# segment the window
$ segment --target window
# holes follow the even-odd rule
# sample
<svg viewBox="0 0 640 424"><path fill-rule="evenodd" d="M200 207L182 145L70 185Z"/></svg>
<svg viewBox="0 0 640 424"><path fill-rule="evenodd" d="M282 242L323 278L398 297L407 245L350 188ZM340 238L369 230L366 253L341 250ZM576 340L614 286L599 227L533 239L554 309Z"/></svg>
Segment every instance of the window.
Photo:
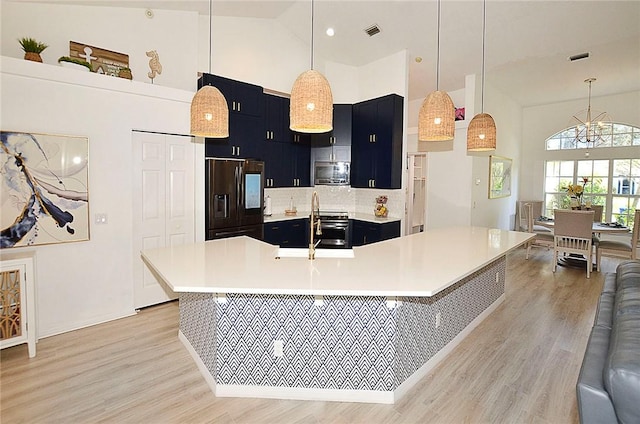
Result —
<svg viewBox="0 0 640 424"><path fill-rule="evenodd" d="M640 207L640 159L607 159L603 160L579 160L545 161L545 215L552 216L554 209L569 207L570 198L567 194L567 188L569 184L579 184L584 186L583 203L589 202L594 205L603 205L603 220L620 222L626 225L633 225L634 210Z"/></svg>
<svg viewBox="0 0 640 424"><path fill-rule="evenodd" d="M580 126L568 128L557 133L550 137L546 141L546 150L560 150L575 149L598 148L615 147L640 146L640 128L620 123L610 123L605 125L602 131L601 140L591 146L587 146L586 143L576 141L576 133L580 130Z"/></svg>
<svg viewBox="0 0 640 424"><path fill-rule="evenodd" d="M549 160L545 162L544 187L545 215L552 216L555 208L569 208L570 198L567 193L567 187L571 184L578 184L584 187L583 202L603 206L603 220L619 222L628 225L633 225L634 211L640 207L640 160L635 152L640 145L640 127L617 123L605 124L601 141L589 146L576 140L576 132L580 130L579 126L565 129L548 138L544 144L547 151L565 150L569 158L561 160ZM571 159L570 149L603 148L610 149L598 154L599 159Z"/></svg>

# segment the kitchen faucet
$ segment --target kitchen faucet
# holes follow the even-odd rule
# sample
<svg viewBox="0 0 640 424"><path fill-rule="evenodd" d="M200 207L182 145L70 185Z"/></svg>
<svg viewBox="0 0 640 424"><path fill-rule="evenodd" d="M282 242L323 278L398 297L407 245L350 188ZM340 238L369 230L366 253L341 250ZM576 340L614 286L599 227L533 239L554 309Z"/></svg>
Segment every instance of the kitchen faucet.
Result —
<svg viewBox="0 0 640 424"><path fill-rule="evenodd" d="M312 195L311 202L310 229L309 255L309 259L312 260L315 258L315 249L320 242L320 239L314 243L314 225L316 228L315 235L322 235L321 227L321 223L319 215L319 199L318 195L315 190ZM314 215L316 219L314 219Z"/></svg>

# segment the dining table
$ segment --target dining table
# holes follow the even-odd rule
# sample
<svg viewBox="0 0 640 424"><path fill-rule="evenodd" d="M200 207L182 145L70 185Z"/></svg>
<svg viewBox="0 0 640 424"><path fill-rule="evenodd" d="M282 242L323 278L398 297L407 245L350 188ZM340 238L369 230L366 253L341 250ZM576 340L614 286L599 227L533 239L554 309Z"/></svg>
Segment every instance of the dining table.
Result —
<svg viewBox="0 0 640 424"><path fill-rule="evenodd" d="M593 222L592 227L592 234L599 236L603 234L616 235L620 235L629 234L631 228L618 223ZM558 265L563 266L579 268L586 268L588 261L584 256L580 255L571 254L569 255L558 258ZM540 218L535 220L535 224L554 230L554 220L550 218L542 219ZM597 264L592 264L593 270L597 270Z"/></svg>
<svg viewBox="0 0 640 424"><path fill-rule="evenodd" d="M615 223L593 222L592 227L592 232L595 234L612 234L623 235L629 233L630 228L621 224ZM535 225L539 225L553 230L554 226L554 223L553 219L535 219Z"/></svg>

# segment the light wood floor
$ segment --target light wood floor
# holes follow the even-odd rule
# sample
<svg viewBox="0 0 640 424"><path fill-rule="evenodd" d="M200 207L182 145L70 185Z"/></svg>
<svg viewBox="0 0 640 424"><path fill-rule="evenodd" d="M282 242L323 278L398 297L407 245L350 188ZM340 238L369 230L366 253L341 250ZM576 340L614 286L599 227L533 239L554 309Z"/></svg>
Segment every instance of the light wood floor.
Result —
<svg viewBox="0 0 640 424"><path fill-rule="evenodd" d="M578 422L575 385L604 275L595 271L587 281L585 271L559 267L555 275L551 270L552 251L535 247L529 260L525 261L523 248L508 256L506 301L479 326L429 375L422 380L408 395L395 405L218 398L213 395L177 337L178 309L175 302L146 309L135 316L40 340L36 358L28 359L26 344L1 351L0 402L2 424L25 423L389 423L572 423ZM603 271L614 272L618 260L603 258Z"/></svg>

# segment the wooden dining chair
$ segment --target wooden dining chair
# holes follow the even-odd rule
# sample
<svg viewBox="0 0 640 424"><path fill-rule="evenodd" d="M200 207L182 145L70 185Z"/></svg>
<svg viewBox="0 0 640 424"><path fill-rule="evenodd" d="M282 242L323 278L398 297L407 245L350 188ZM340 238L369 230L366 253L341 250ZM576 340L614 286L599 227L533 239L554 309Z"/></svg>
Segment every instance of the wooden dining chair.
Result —
<svg viewBox="0 0 640 424"><path fill-rule="evenodd" d="M592 270L593 247L592 228L594 211L578 211L562 209L556 209L554 212L554 240L553 273L557 268L558 257L560 253L583 255L587 260L586 267L588 279ZM600 268L598 262L596 267Z"/></svg>
<svg viewBox="0 0 640 424"><path fill-rule="evenodd" d="M554 244L554 238L553 233L550 229L538 225L534 225L534 220L533 203L527 203L523 205L524 214L527 216L526 232L532 233L536 234L535 238L527 243L526 248L527 248L525 260L526 258L528 260L530 252L532 246L544 246L550 249Z"/></svg>
<svg viewBox="0 0 640 424"><path fill-rule="evenodd" d="M535 225L535 220L542 215L543 201L518 201L518 223L517 228L519 227L518 231L529 232L533 232L529 229L533 228L533 231L540 233L545 233L552 234L551 230L545 227L539 225ZM529 218L532 218L533 225L529 223Z"/></svg>
<svg viewBox="0 0 640 424"><path fill-rule="evenodd" d="M598 267L598 272L600 269L600 261L602 256L616 257L630 259L638 259L638 244L640 240L640 209L636 209L634 216L634 225L632 230L630 242L629 241L607 240L601 240L596 253L597 254L597 258L596 262Z"/></svg>
<svg viewBox="0 0 640 424"><path fill-rule="evenodd" d="M603 216L603 205L592 205L590 209L594 211L594 222L602 222Z"/></svg>

